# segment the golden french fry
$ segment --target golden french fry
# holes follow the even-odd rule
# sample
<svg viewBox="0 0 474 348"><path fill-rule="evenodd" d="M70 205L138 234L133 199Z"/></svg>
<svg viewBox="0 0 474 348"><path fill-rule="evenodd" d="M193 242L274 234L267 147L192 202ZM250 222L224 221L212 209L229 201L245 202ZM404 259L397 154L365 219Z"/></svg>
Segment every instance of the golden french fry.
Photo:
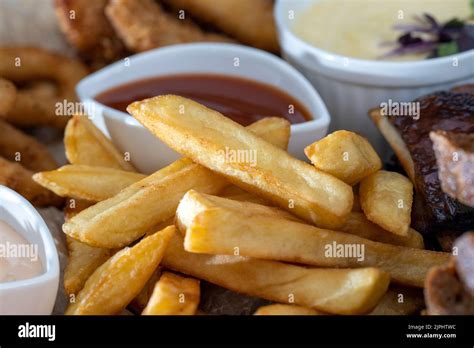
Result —
<svg viewBox="0 0 474 348"><path fill-rule="evenodd" d="M411 286L423 287L426 275L431 267L444 264L449 260L451 254L391 245L372 241L346 233L322 229L283 217L272 208L255 204L238 202L219 197L206 195L191 191L184 196L177 210L178 225L180 229L186 226L185 251L219 255L233 255L237 253L242 256L304 264L325 267L377 267L388 272L395 282Z"/></svg>
<svg viewBox="0 0 474 348"><path fill-rule="evenodd" d="M339 230L343 232L356 235L363 238L379 242L384 243L402 246L419 249L424 249L424 240L422 235L414 229L409 228L406 236L402 236L391 233L385 230L379 226L369 221L363 213L351 212L344 225Z"/></svg>
<svg viewBox="0 0 474 348"><path fill-rule="evenodd" d="M143 315L195 315L200 299L200 284L199 280L184 277L165 271L156 284L152 295L142 314Z"/></svg>
<svg viewBox="0 0 474 348"><path fill-rule="evenodd" d="M119 152L108 138L97 128L96 128L88 118L83 116L74 116L68 123L65 131L64 140L67 158L71 164L87 165L94 166L100 166L131 171L135 171L131 163L125 160L125 156Z"/></svg>
<svg viewBox="0 0 474 348"><path fill-rule="evenodd" d="M283 210L246 201L240 201L204 194L195 190L189 190L182 198L176 210L176 215L175 224L184 235L189 227L193 224L195 218L201 213L205 211L220 207L227 208L231 210L238 210L251 211L256 214L273 217L275 216L294 221L301 221L296 217Z"/></svg>
<svg viewBox="0 0 474 348"><path fill-rule="evenodd" d="M230 119L189 99L168 95L153 98L131 104L127 109L131 114L154 134L176 151L188 157L194 161L226 177L236 185L256 193L298 216L317 225L327 228L336 228L341 226L351 209L353 202L352 188L338 179L292 157L286 152L261 139Z"/></svg>
<svg viewBox="0 0 474 348"><path fill-rule="evenodd" d="M37 183L59 195L59 196L91 201L92 202L98 202L109 198L117 194L123 189L145 178L145 175L133 172L110 168L102 167L79 165L67 165L53 171L36 173L33 178Z"/></svg>
<svg viewBox="0 0 474 348"><path fill-rule="evenodd" d="M167 268L202 279L237 292L278 302L285 303L292 301L297 305L314 308L325 312L337 314L361 314L369 312L374 308L388 288L389 278L387 273L375 268L349 269L312 269L278 262L254 259L237 256L217 256L189 253L183 249L183 237L176 232L168 245L162 263Z"/></svg>
<svg viewBox="0 0 474 348"><path fill-rule="evenodd" d="M33 173L16 162L12 162L0 157L0 185L4 185L16 191L24 197L34 205L39 207L46 206L55 206L60 207L63 203L63 199L57 196L53 193L34 182L32 178Z"/></svg>
<svg viewBox="0 0 474 348"><path fill-rule="evenodd" d="M175 226L169 226L163 230L145 238L131 248L127 247L118 252L102 265L92 274L76 297L74 302L69 305L65 314L70 315L102 315L115 314L123 310L126 306L141 290L158 266L166 248L175 231Z"/></svg>
<svg viewBox="0 0 474 348"><path fill-rule="evenodd" d="M273 315L321 315L325 314L314 309L300 306L293 305L275 304L264 306L257 309L254 315L266 315L264 316Z"/></svg>
<svg viewBox="0 0 474 348"><path fill-rule="evenodd" d="M64 287L67 294L77 294L83 287L86 281L95 270L112 256L117 251L115 250L92 247L84 243L78 241L66 235L66 240L68 252L68 258L64 273ZM90 206L92 203L85 201L69 199L64 209L66 221L79 212Z"/></svg>
<svg viewBox="0 0 474 348"><path fill-rule="evenodd" d="M67 199L66 202L64 209L63 209L65 221L69 220L80 212L84 210L94 204L95 203L83 200L81 200L70 198L72 199Z"/></svg>
<svg viewBox="0 0 474 348"><path fill-rule="evenodd" d="M162 268L160 265L152 275L136 297L131 301L127 308L131 309L134 313L139 314L141 313L148 303L156 284L160 277L162 273Z"/></svg>
<svg viewBox="0 0 474 348"><path fill-rule="evenodd" d="M365 177L381 169L382 165L381 160L367 139L355 133L343 130L340 130L333 133L305 148L305 154L315 167L340 179L350 185L355 185Z"/></svg>
<svg viewBox="0 0 474 348"><path fill-rule="evenodd" d="M367 218L391 233L403 236L407 236L411 221L411 210L413 199L413 186L410 180L402 175L397 173L385 171L378 171L362 180L359 190L361 206Z"/></svg>
<svg viewBox="0 0 474 348"><path fill-rule="evenodd" d="M64 274L64 286L67 294L77 294L83 287L88 278L93 274L95 270L110 258L114 254L115 250L92 247L88 245L75 240L67 235L66 237L68 252L68 262Z"/></svg>
<svg viewBox="0 0 474 348"><path fill-rule="evenodd" d="M229 184L224 178L197 164L188 159L183 158L128 187L112 198L102 201L79 214L63 225L63 231L74 238L93 246L109 248L123 247L143 235L156 225L173 217L180 199L188 190L193 189L207 193L217 193ZM249 126L250 130L270 141L274 142L280 145L287 144L289 133L289 122L280 118L272 118L259 121Z"/></svg>
<svg viewBox="0 0 474 348"><path fill-rule="evenodd" d="M413 315L420 311L424 307L423 292L421 289L406 287L391 286L374 310L369 315Z"/></svg>

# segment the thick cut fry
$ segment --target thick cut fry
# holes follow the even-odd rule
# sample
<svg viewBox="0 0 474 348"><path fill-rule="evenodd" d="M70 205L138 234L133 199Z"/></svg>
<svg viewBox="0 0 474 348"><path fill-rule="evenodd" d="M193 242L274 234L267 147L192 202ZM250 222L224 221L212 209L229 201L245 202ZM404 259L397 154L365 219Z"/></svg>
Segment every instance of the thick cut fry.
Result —
<svg viewBox="0 0 474 348"><path fill-rule="evenodd" d="M199 165L194 163L188 159L181 159L146 178L128 187L112 198L101 202L79 214L68 222L63 225L63 231L74 238L93 246L109 248L117 248L127 245L141 236L158 224L174 216L179 201L188 190L193 189L206 193L217 193L229 184L224 178ZM289 133L289 122L280 118L271 118L259 121L248 127L250 130L268 140L280 145L287 144Z"/></svg>
<svg viewBox="0 0 474 348"><path fill-rule="evenodd" d="M314 309L300 306L291 305L275 304L264 306L257 309L254 315L266 315L264 316L273 315L321 315L325 314Z"/></svg>
<svg viewBox="0 0 474 348"><path fill-rule="evenodd" d="M165 272L156 284L152 295L142 314L145 315L195 315L200 299L200 284L199 280L183 277L169 272Z"/></svg>
<svg viewBox="0 0 474 348"><path fill-rule="evenodd" d="M384 171L379 171L362 180L359 190L361 206L367 218L391 233L403 236L407 236L411 220L411 210L413 199L413 186L410 180L402 175L397 173Z"/></svg>
<svg viewBox="0 0 474 348"><path fill-rule="evenodd" d="M193 22L188 20L184 21L177 18L171 14L164 11L159 3L152 0L111 0L106 8L106 14L110 22L118 35L123 41L128 49L134 52L140 52L164 46L183 43L198 42L233 42L231 39L219 34L205 32Z"/></svg>
<svg viewBox="0 0 474 348"><path fill-rule="evenodd" d="M254 203L271 206L271 203L270 203L266 200L252 193L246 192L242 190L242 193L238 194L234 194L220 193L219 196L238 201L245 202L249 202ZM231 188L237 187L235 186L228 186Z"/></svg>
<svg viewBox="0 0 474 348"><path fill-rule="evenodd" d="M153 98L131 104L127 110L138 120L171 148L198 163L226 177L236 185L259 194L304 219L325 228L337 228L343 224L353 205L353 195L351 187L338 179L292 157L286 152L252 134L243 127L219 113L186 98L168 95ZM235 160L229 159L228 154L240 154L245 155ZM254 161L247 160L251 155L255 156Z"/></svg>
<svg viewBox="0 0 474 348"><path fill-rule="evenodd" d="M176 210L176 219L175 223L179 230L184 234L188 228L193 224L194 220L200 213L217 208L226 208L233 211L236 210L251 211L256 214L271 217L275 216L294 221L302 221L287 212L274 207L270 207L246 201L241 201L224 198L201 193L194 190L189 190L182 198Z"/></svg>
<svg viewBox="0 0 474 348"><path fill-rule="evenodd" d="M14 105L17 94L17 90L15 86L11 81L4 79L0 77L0 116L3 117L8 114Z"/></svg>
<svg viewBox="0 0 474 348"><path fill-rule="evenodd" d="M145 175L133 172L103 167L79 165L66 165L56 170L47 172L36 173L33 178L37 183L63 197L67 197L94 202L98 202L109 198L117 194L123 189L138 181L145 178Z"/></svg>
<svg viewBox="0 0 474 348"><path fill-rule="evenodd" d="M84 116L74 116L68 123L65 132L64 140L66 151L66 156L70 163L73 164L108 167L130 171L135 171L131 163L125 160L125 156L119 152L108 138L106 138L100 130L96 128L88 118Z"/></svg>
<svg viewBox="0 0 474 348"><path fill-rule="evenodd" d="M359 314L366 313L373 309L388 288L389 280L388 274L376 268L352 269L311 269L283 263L233 256L215 256L189 253L184 250L182 236L176 233L168 245L162 264L167 268L199 278L237 292L278 302L287 303L294 300L294 304L317 309L325 312L337 314Z"/></svg>
<svg viewBox="0 0 474 348"><path fill-rule="evenodd" d="M365 177L381 169L382 165L381 160L367 139L355 133L343 130L340 130L333 133L305 148L305 154L311 161L315 167L340 179L350 185L355 185Z"/></svg>
<svg viewBox="0 0 474 348"><path fill-rule="evenodd" d="M273 14L273 4L271 0L221 0L217 1L213 0L165 0L169 5L178 10L184 10L188 12L197 19L218 28L224 32L245 44L250 45L266 50L274 52L279 52L279 48Z"/></svg>
<svg viewBox="0 0 474 348"><path fill-rule="evenodd" d="M56 168L57 164L53 157L45 146L39 142L33 137L29 136L0 119L0 155L11 161L15 161L21 164L26 168L35 171L50 170Z"/></svg>
<svg viewBox="0 0 474 348"><path fill-rule="evenodd" d="M24 197L34 205L39 207L46 206L55 206L60 207L63 203L63 199L57 196L53 193L34 182L32 178L33 173L16 162L12 162L0 157L0 185L4 185L16 191Z"/></svg>
<svg viewBox="0 0 474 348"><path fill-rule="evenodd" d="M115 314L123 310L126 306L141 290L158 266L162 258L169 241L175 232L174 226L169 226L163 230L145 238L131 248L127 247L117 253L95 271L87 281L84 286L75 299L75 302L71 303L67 309L65 314L70 315L107 315Z"/></svg>
<svg viewBox="0 0 474 348"><path fill-rule="evenodd" d="M66 202L64 209L63 208L65 221L69 220L80 212L93 205L95 203L87 201L75 199L71 198L72 199L67 199Z"/></svg>
<svg viewBox="0 0 474 348"><path fill-rule="evenodd" d="M141 290L137 296L133 299L127 307L129 309L134 313L138 314L142 313L142 312L148 303L156 284L160 277L162 273L162 267L158 267L157 269L149 279L145 285Z"/></svg>
<svg viewBox="0 0 474 348"><path fill-rule="evenodd" d="M422 290L408 287L403 287L391 286L374 310L369 315L413 315L418 313L424 306L423 294Z"/></svg>
<svg viewBox="0 0 474 348"><path fill-rule="evenodd" d="M85 283L94 271L111 257L115 251L110 249L96 248L75 240L67 235L68 261L64 275L64 286L67 294L77 294L83 287Z"/></svg>
<svg viewBox="0 0 474 348"><path fill-rule="evenodd" d="M404 246L419 249L424 249L424 240L422 235L410 227L406 236L397 235L384 230L379 226L369 221L363 213L351 212L344 225L339 230L343 232L356 235L363 238L383 243Z"/></svg>
<svg viewBox="0 0 474 348"><path fill-rule="evenodd" d="M238 202L219 197L211 197L191 191L181 201L178 212L189 212L177 215L179 228L186 227L185 250L190 252L223 255L237 255L326 267L378 267L390 273L393 280L404 285L422 287L427 273L431 267L445 264L449 259L451 254L396 246L376 242L345 233L323 229L287 219L273 209L255 204ZM201 209L203 200L207 200L205 209Z"/></svg>
<svg viewBox="0 0 474 348"><path fill-rule="evenodd" d="M86 281L95 270L112 256L116 250L91 247L68 236L66 236L67 247L68 251L68 258L64 273L64 287L67 294L77 294L83 287ZM66 222L76 214L90 206L91 202L69 199L64 209Z"/></svg>

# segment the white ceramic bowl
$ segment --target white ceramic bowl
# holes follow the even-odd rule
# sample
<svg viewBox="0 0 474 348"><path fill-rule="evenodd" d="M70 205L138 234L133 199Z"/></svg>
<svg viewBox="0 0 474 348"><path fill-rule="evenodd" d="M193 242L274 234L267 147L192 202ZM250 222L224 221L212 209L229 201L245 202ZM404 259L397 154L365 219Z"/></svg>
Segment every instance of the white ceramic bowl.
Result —
<svg viewBox="0 0 474 348"><path fill-rule="evenodd" d="M213 44L198 43L192 44L178 45L157 49L133 56L128 60L115 63L87 77L79 83L76 90L81 101L92 106L91 110L93 121L103 132L109 136L117 147L122 151L130 153L132 162L141 172L150 173L170 163L180 157L127 114L104 106L92 100L95 96L113 87L146 78L175 74L202 73L218 74L242 77L275 86L293 96L305 106L312 116L314 120L300 124L293 125L289 148L289 152L300 158L304 158L303 150L305 146L324 136L330 121L326 107L313 87L297 70L281 59L263 51L239 45L227 44ZM237 58L240 66L233 65Z"/></svg>
<svg viewBox="0 0 474 348"><path fill-rule="evenodd" d="M0 283L0 315L47 315L51 314L55 301L58 289L59 277L59 264L57 251L51 234L43 219L32 205L25 199L14 191L4 186L0 185L0 220L3 220L24 237L29 242L38 246L38 253L43 265L43 273L33 278L3 283Z"/></svg>
<svg viewBox="0 0 474 348"><path fill-rule="evenodd" d="M457 85L474 82L474 50L446 57L419 61L395 62L361 60L342 56L319 49L302 40L292 32L292 27L298 19L298 14L320 0L277 0L274 11L283 56L309 79L318 91L326 104L332 117L330 130L345 129L357 131L367 136L379 151L384 152L388 147L380 134L368 117L368 110L390 100L401 102L408 101L437 90L445 90ZM292 10L295 17L288 16Z"/></svg>

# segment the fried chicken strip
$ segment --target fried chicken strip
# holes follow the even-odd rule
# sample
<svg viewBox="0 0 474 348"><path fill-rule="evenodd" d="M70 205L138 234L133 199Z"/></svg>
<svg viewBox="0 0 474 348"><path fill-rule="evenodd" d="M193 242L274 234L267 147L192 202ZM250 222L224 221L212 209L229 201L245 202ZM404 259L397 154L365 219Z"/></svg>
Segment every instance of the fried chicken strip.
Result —
<svg viewBox="0 0 474 348"><path fill-rule="evenodd" d="M185 20L181 20L164 11L160 5L152 0L111 0L106 9L106 14L118 35L123 39L127 48L134 52L140 52L163 46L182 43L197 42L231 42L232 40L222 35L204 32L201 28L192 22Z"/></svg>
<svg viewBox="0 0 474 348"><path fill-rule="evenodd" d="M55 0L55 8L60 27L70 44L76 49L86 62L97 68L106 64L117 60L127 55L127 52L122 42L115 33L111 25L105 15L105 10L108 0Z"/></svg>
<svg viewBox="0 0 474 348"><path fill-rule="evenodd" d="M268 51L275 52L279 52L279 47L273 15L273 1L269 0L221 0L217 1L213 0L165 0L166 3L176 10L183 10L188 12L198 20L217 28L245 44L251 45Z"/></svg>

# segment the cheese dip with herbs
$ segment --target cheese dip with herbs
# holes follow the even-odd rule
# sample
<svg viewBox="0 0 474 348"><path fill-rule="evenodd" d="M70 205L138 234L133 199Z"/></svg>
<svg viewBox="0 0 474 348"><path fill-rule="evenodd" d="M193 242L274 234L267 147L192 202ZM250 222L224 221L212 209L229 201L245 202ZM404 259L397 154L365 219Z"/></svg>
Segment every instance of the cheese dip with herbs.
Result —
<svg viewBox="0 0 474 348"><path fill-rule="evenodd" d="M412 50L407 51L402 55L386 55L391 49L390 43L396 44L400 36L404 34L403 29L421 23L416 17L420 18L427 14L439 23L445 23L455 18L462 20L470 19L471 13L470 0L322 0L316 1L305 10L295 13L293 32L305 41L318 48L329 52L348 57L370 60L382 59L409 60L426 59L429 54L420 51L420 45L414 45ZM402 29L398 30L393 27L402 25Z"/></svg>

